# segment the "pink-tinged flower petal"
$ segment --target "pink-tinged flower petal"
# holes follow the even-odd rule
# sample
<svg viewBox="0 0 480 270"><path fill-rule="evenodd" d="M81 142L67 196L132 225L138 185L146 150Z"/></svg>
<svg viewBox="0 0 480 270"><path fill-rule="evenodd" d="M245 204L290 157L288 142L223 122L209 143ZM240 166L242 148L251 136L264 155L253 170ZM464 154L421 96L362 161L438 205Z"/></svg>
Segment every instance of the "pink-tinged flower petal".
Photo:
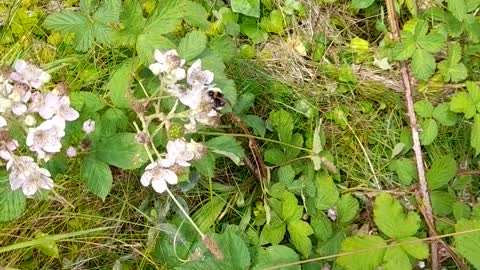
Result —
<svg viewBox="0 0 480 270"><path fill-rule="evenodd" d="M27 106L25 104L21 103L15 103L12 107L12 113L16 115L16 116L20 116L26 113L27 111Z"/></svg>
<svg viewBox="0 0 480 270"><path fill-rule="evenodd" d="M176 81L182 80L185 79L186 75L185 69L181 68L177 68L176 70L175 68L174 74Z"/></svg>
<svg viewBox="0 0 480 270"><path fill-rule="evenodd" d="M165 181L163 180L157 179L153 179L151 184L152 184L153 189L158 193L162 193L167 190L167 185Z"/></svg>
<svg viewBox="0 0 480 270"><path fill-rule="evenodd" d="M21 60L17 60L14 65L14 68L17 72L22 73L20 72L25 72L28 66L28 63L26 61L19 59Z"/></svg>
<svg viewBox="0 0 480 270"><path fill-rule="evenodd" d="M19 176L15 176L12 180L12 178L10 178L10 185L12 190L14 191L18 189L23 186L26 181L26 178L22 176L18 175Z"/></svg>
<svg viewBox="0 0 480 270"><path fill-rule="evenodd" d="M22 191L25 195L29 197L34 195L38 190L38 186L36 184L28 182L25 182L22 187Z"/></svg>
<svg viewBox="0 0 480 270"><path fill-rule="evenodd" d="M162 175L161 176L168 184L173 185L177 184L178 182L178 176L171 170L166 169L162 171Z"/></svg>
<svg viewBox="0 0 480 270"><path fill-rule="evenodd" d="M151 70L154 75L158 75L162 72L164 71L163 66L163 65L158 63L154 63L154 64L149 65L149 69Z"/></svg>
<svg viewBox="0 0 480 270"><path fill-rule="evenodd" d="M41 87L43 84L43 82L38 80L33 80L35 81L30 81L30 86L35 89L37 89L41 88Z"/></svg>
<svg viewBox="0 0 480 270"><path fill-rule="evenodd" d="M162 64L165 63L166 59L165 55L159 50L157 49L155 49L154 53L154 57L157 62Z"/></svg>
<svg viewBox="0 0 480 270"><path fill-rule="evenodd" d="M5 118L1 116L0 117L0 128L7 126L7 122Z"/></svg>
<svg viewBox="0 0 480 270"><path fill-rule="evenodd" d="M151 182L152 178L152 173L149 171L145 171L143 175L142 175L140 180L142 185L145 186L149 186Z"/></svg>
<svg viewBox="0 0 480 270"><path fill-rule="evenodd" d="M4 150L0 150L0 159L2 159L6 161L7 161L11 160L12 156L11 152L9 151Z"/></svg>

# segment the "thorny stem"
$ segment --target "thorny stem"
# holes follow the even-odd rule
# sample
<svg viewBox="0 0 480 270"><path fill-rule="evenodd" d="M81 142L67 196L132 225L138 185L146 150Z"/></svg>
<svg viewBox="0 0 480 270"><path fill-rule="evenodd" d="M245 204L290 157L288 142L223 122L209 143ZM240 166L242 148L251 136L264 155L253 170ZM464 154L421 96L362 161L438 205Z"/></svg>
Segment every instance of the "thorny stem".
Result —
<svg viewBox="0 0 480 270"><path fill-rule="evenodd" d="M200 229L196 224L191 218L190 216L182 206L179 202L174 195L167 186L166 189L166 190L169 195L179 208L180 210L198 233L200 235L201 239L204 239L206 236Z"/></svg>
<svg viewBox="0 0 480 270"><path fill-rule="evenodd" d="M423 158L419 136L418 126L413 104L412 87L410 74L408 64L404 61L400 61L400 67L405 93L405 97L409 121L410 123L414 154L417 170L421 195L421 202L419 202L419 206L425 208L420 212L424 213L425 222L429 223L429 232L430 236L436 236L437 234L433 217L433 213L429 193L428 191ZM393 0L386 0L387 12L393 40L400 40L400 28L396 16ZM431 262L432 270L440 270L440 263L438 257L438 242L434 240L431 243Z"/></svg>

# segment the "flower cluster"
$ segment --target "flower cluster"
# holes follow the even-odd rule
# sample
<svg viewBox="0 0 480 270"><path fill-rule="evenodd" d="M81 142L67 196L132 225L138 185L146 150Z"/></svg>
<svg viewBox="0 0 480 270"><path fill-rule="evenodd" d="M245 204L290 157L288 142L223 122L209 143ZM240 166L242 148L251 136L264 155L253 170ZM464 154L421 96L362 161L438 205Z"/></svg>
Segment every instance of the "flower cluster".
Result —
<svg viewBox="0 0 480 270"><path fill-rule="evenodd" d="M167 183L171 185L177 184L178 180L177 172L181 170L184 167L190 167L190 161L194 160L201 159L207 150L203 145L192 140L188 143L183 139L176 139L176 140L168 142L166 148L167 152L164 158L161 158L147 166L144 173L141 178L141 182L143 186L148 186L151 184L155 191L162 194L167 188Z"/></svg>
<svg viewBox="0 0 480 270"><path fill-rule="evenodd" d="M215 100L213 93L217 96L221 95L221 90L213 85L214 74L208 70L202 70L201 65L201 60L197 60L187 67L185 60L180 58L175 50L171 50L164 53L155 49L154 56L156 62L150 65L149 68L161 81L165 93L172 96L176 97L178 102L186 106L188 110L178 114L175 113L175 107L167 116L162 118L166 128L170 131L174 125L170 125L169 121L173 118L178 118L182 120L186 131L192 133L196 131L198 123L205 125L213 126L217 124L219 106L215 106L220 103ZM173 185L178 183L178 177L186 167L189 167L192 160L200 159L206 154L206 147L192 140L188 141L184 138L179 138L168 141L165 154L158 154L158 159L146 167L144 173L141 178L142 185L147 186L151 185L157 193L163 193L167 188L167 184ZM148 132L139 130L137 137L138 143L149 144L150 142ZM174 131L169 134L175 134Z"/></svg>
<svg viewBox="0 0 480 270"><path fill-rule="evenodd" d="M0 157L6 164L12 190L22 189L23 193L28 196L34 195L40 188L51 189L53 184L50 174L47 170L39 167L31 156L16 156L14 152L19 145L18 141L11 139L9 131L10 125L19 126L27 132L25 144L31 152L35 153L38 162L47 161L55 154L61 151L62 145L61 141L65 134L66 121L74 121L79 117L79 113L70 106L70 101L62 84L58 86L52 91L47 93L40 92L41 87L50 80L50 75L38 67L23 60L17 60L12 71L5 66L0 72ZM38 120L43 121L36 126Z"/></svg>
<svg viewBox="0 0 480 270"><path fill-rule="evenodd" d="M212 84L215 75L210 70L202 70L201 65L201 59L196 60L185 72L185 60L180 58L175 50L171 50L164 53L155 49L154 56L156 63L150 65L149 69L160 78L168 93L176 97L179 101L190 109L189 114L189 123L185 125L186 130L193 133L196 129L197 123L213 126L217 124L218 114L217 109L214 105L216 101L208 94L212 92L221 93L221 89Z"/></svg>

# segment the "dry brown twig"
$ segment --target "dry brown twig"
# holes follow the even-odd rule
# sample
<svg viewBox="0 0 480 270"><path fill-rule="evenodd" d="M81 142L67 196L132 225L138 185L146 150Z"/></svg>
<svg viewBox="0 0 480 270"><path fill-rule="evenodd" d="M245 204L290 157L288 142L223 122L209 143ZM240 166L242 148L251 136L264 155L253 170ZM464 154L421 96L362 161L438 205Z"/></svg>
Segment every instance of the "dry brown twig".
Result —
<svg viewBox="0 0 480 270"><path fill-rule="evenodd" d="M411 129L411 133L413 144L413 150L416 163L418 178L419 179L420 195L419 207L421 207L424 218L429 227L429 236L436 236L437 234L433 217L433 213L429 194L427 184L422 151L419 136L418 126L413 104L413 97L411 79L408 65L406 61L400 61L400 69L405 92L404 91L408 117ZM400 29L395 10L393 0L386 0L386 3L391 34L394 40L400 40ZM431 260L432 270L440 270L440 264L438 258L438 242L434 240L431 243Z"/></svg>

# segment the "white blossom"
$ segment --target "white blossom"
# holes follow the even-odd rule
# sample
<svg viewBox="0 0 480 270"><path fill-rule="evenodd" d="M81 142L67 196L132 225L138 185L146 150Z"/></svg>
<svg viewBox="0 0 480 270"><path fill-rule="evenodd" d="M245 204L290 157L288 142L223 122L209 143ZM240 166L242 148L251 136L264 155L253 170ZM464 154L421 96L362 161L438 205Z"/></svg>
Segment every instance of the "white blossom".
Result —
<svg viewBox="0 0 480 270"><path fill-rule="evenodd" d="M43 105L39 109L39 113L42 118L46 119L50 119L54 116L58 116L67 121L74 121L79 117L79 113L75 109L71 108L70 104L70 100L68 96L60 96L54 93L50 92L44 98Z"/></svg>
<svg viewBox="0 0 480 270"><path fill-rule="evenodd" d="M11 140L5 141L1 141L0 144L0 158L7 161L11 159L12 157L12 152L16 150L18 146L18 142L16 140L12 139Z"/></svg>
<svg viewBox="0 0 480 270"><path fill-rule="evenodd" d="M30 150L36 152L39 158L47 160L50 158L50 154L60 152L62 146L61 144L61 140L64 135L65 123L61 118L56 117L45 121L36 128L30 128L26 139L26 143Z"/></svg>
<svg viewBox="0 0 480 270"><path fill-rule="evenodd" d="M9 173L9 179L12 190L16 190L21 188L23 193L27 196L31 196L35 194L40 188L49 190L53 188L54 184L49 171L45 169L38 166L31 157L27 156L23 156L19 157L14 157L9 160L6 167Z"/></svg>
<svg viewBox="0 0 480 270"><path fill-rule="evenodd" d="M151 184L154 190L159 193L163 193L167 188L167 183L171 185L177 184L178 180L178 177L173 170L167 169L174 164L170 160L164 159L159 160L150 164L146 167L144 172L141 178L141 184L144 186L148 186Z"/></svg>
<svg viewBox="0 0 480 270"><path fill-rule="evenodd" d="M213 81L214 75L211 71L207 70L202 70L201 67L201 61L202 60L198 59L191 65L187 71L187 77L186 79L188 84L192 85L199 84L204 85L208 85Z"/></svg>
<svg viewBox="0 0 480 270"><path fill-rule="evenodd" d="M333 207L328 209L327 214L328 218L333 221L336 221L337 217L337 211L336 207Z"/></svg>
<svg viewBox="0 0 480 270"><path fill-rule="evenodd" d="M187 147L187 143L182 139L177 139L174 141L170 141L168 142L166 147L167 151L167 155L166 159L174 163L180 165L178 166L186 167L190 166L189 160L190 161L195 157L195 153L190 149Z"/></svg>
<svg viewBox="0 0 480 270"><path fill-rule="evenodd" d="M170 50L164 53L159 50L155 50L154 56L156 63L150 65L149 68L153 74L158 75L162 73L166 74L168 79L174 82L181 80L185 78L185 70L181 67L185 64L185 60L180 58L176 50Z"/></svg>
<svg viewBox="0 0 480 270"><path fill-rule="evenodd" d="M18 102L13 104L11 109L13 114L17 116L20 116L26 113L28 108L27 109L27 105L23 103Z"/></svg>
<svg viewBox="0 0 480 270"><path fill-rule="evenodd" d="M69 147L68 147L66 151L66 155L71 158L72 158L77 156L77 151L75 147L71 146Z"/></svg>
<svg viewBox="0 0 480 270"><path fill-rule="evenodd" d="M50 80L51 76L38 67L23 60L17 60L14 66L15 71L10 75L10 79L27 85L30 87L37 89L41 87L42 85Z"/></svg>
<svg viewBox="0 0 480 270"><path fill-rule="evenodd" d="M186 105L187 106L191 109L195 109L199 107L202 103L204 99L205 93L205 87L202 85L198 84L193 86L192 87L192 88L183 92L179 92L176 96L182 104Z"/></svg>
<svg viewBox="0 0 480 270"><path fill-rule="evenodd" d="M10 82L8 79L1 75L0 76L0 96L4 96L5 97L11 94L12 91L14 87Z"/></svg>
<svg viewBox="0 0 480 270"><path fill-rule="evenodd" d="M0 128L8 126L7 125L7 120L2 116L0 116Z"/></svg>
<svg viewBox="0 0 480 270"><path fill-rule="evenodd" d="M203 144L196 142L195 142L192 138L189 143L186 144L186 148L190 151L194 153L194 155L193 159L198 160L202 158L206 153L207 152L207 148Z"/></svg>
<svg viewBox="0 0 480 270"><path fill-rule="evenodd" d="M10 110L13 104L12 100L8 98L6 98L0 97L0 113L4 113Z"/></svg>
<svg viewBox="0 0 480 270"><path fill-rule="evenodd" d="M95 130L96 125L94 120L90 119L87 119L83 124L82 130L87 134L93 133Z"/></svg>
<svg viewBox="0 0 480 270"><path fill-rule="evenodd" d="M34 126L36 123L37 122L34 116L30 114L25 116L24 122L26 126Z"/></svg>

